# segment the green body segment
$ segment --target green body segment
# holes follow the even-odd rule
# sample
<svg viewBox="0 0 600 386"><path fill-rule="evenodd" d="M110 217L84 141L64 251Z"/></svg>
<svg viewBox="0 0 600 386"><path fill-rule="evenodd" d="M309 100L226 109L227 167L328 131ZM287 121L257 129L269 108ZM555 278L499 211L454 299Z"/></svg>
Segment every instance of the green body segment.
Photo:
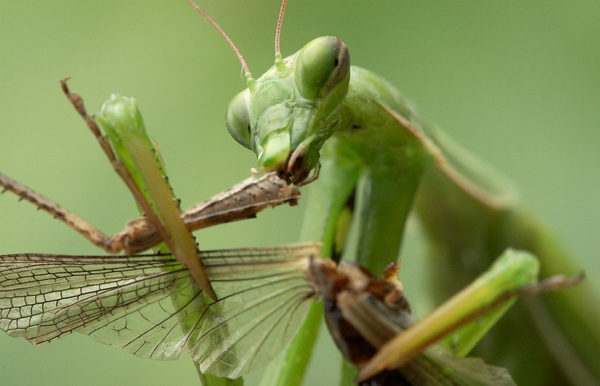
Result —
<svg viewBox="0 0 600 386"><path fill-rule="evenodd" d="M311 194L314 198L309 204L307 217L312 223L304 228L304 238L327 237L325 245L331 240L333 256L346 246L335 245L335 240L346 240L339 237L339 232L348 229L341 222L348 222L346 213L350 213L358 228L358 239L355 260L373 272L382 272L386 265L397 258L406 219L411 208L414 196L422 175L433 160L414 133L404 130L400 124L387 113L382 104L395 106L397 96L389 84L365 70L352 66L352 80L346 97L340 107L339 113L346 119L338 119L346 125L338 128L329 140L325 142L321 150L321 168L319 180L313 187Z"/></svg>
<svg viewBox="0 0 600 386"><path fill-rule="evenodd" d="M95 118L99 125L107 135L118 158L123 164L166 231L170 239L160 244L156 251L165 254L172 254L180 262L188 267L194 279L204 291L201 296L195 297L191 301L196 309L201 310L206 308L208 304L212 303L208 296L216 301L216 296L206 275L193 237L181 220L178 201L166 177L165 166L157 146L147 134L141 113L134 99L116 95L112 95ZM231 379L205 374L201 371L198 363L194 361L201 383L213 386L243 386L243 378ZM198 334L195 321L181 320L180 327L184 333L192 335L189 343L192 350ZM180 295L178 291L173 291L171 299L176 309L183 309L191 305L189 298ZM213 305L213 308L220 310L220 305ZM140 208L143 213L145 208Z"/></svg>
<svg viewBox="0 0 600 386"><path fill-rule="evenodd" d="M142 209L151 220L155 215L160 224L154 224L158 231L164 230L163 240L169 248L176 259L189 268L192 275L197 283L215 300L216 296L210 285L199 258L195 241L180 217L180 211L173 196L172 190L165 180L162 162L154 144L146 133L144 123L140 112L134 99L113 95L103 106L101 111L96 118L99 125L107 135L118 158L134 181L137 187L150 207Z"/></svg>
<svg viewBox="0 0 600 386"><path fill-rule="evenodd" d="M321 37L310 42L298 53L280 61L257 80L249 79L248 88L233 98L227 114L227 128L236 140L257 154L259 167L266 171L277 171L284 177L298 184L310 181L310 174L320 171L311 191L302 236L303 240L322 240L324 256L339 258L348 247L346 233L352 226L357 228L356 256L349 256L373 272L379 272L398 256L406 219L414 204L423 223L433 253L445 261L436 260L436 284L445 289L445 294L452 293L449 288L461 288L482 272L508 247L530 250L541 258L543 276L560 273L571 273L568 255L543 248L537 240L547 234L539 224L530 226L520 220L523 212L515 203L511 188L502 177L456 146L434 127L428 125L415 113L413 108L391 84L369 71L349 65L349 53L344 43L333 37ZM567 374L569 369L559 369L560 357L552 357L547 347L553 343L534 334L527 334L528 344L495 345L492 362L514 369L520 365L532 366L527 358L536 357L541 364L535 371L516 373L516 380L532 384L535 376L540 385L561 378L582 379ZM597 372L586 355L600 345L600 336L587 326L600 324L600 317L596 311L589 321L583 307L559 308L570 303L583 304L576 296L592 301L586 288L543 296L561 298L542 307L547 310L552 309L551 322L564 332L574 325L586 326L571 348L583 372ZM535 328L523 305L517 317L509 315L492 335L505 336ZM328 67L322 73L309 67L324 66ZM474 263L464 266L465 258L470 256ZM320 52L323 58L306 60ZM298 77L300 73L314 74L307 77ZM314 332L318 326L306 326ZM550 366L554 370L544 375Z"/></svg>

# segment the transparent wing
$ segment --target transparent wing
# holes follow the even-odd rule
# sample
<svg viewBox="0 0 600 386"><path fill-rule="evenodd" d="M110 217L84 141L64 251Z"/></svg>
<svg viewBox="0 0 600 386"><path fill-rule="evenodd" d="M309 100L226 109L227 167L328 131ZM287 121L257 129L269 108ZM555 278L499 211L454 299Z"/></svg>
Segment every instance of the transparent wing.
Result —
<svg viewBox="0 0 600 386"><path fill-rule="evenodd" d="M172 259L156 256L125 257L121 256L69 256L25 254L2 256L0 262L0 327L12 336L22 336L31 341L34 345L46 343L91 324L117 320L154 303L156 295L163 296L171 293L172 284L182 275L183 268ZM163 267L170 266L176 269L172 274L166 272Z"/></svg>
<svg viewBox="0 0 600 386"><path fill-rule="evenodd" d="M426 350L424 356L418 358L406 364L409 366L419 366L421 377L429 382L433 385L446 385L479 386L483 385L490 386L516 386L509 373L506 369L486 364L482 359L473 357L458 357L447 350L438 346L432 346Z"/></svg>
<svg viewBox="0 0 600 386"><path fill-rule="evenodd" d="M192 348L192 354L210 373L212 369L222 375L241 374L262 365L282 348L302 319L303 304L315 292L305 278L308 257L318 255L319 245L306 244L271 248L201 252L207 273L219 298L215 303L198 288L184 267L169 256L143 255L130 257L118 256L66 256L30 254L0 256L0 327L11 336L24 337L36 345L48 342L75 331L87 334L108 345L122 347L138 356L156 359L176 359L186 346ZM202 350L222 350L217 354L206 353ZM222 353L225 341L228 353ZM295 312L282 312L286 308ZM284 325L273 326L276 321Z"/></svg>
<svg viewBox="0 0 600 386"><path fill-rule="evenodd" d="M226 293L230 295L221 299L220 308L211 308L207 310L208 317L201 327L193 349L192 357L200 364L201 370L212 374L234 378L268 363L294 335L302 322L314 291L313 287L304 276L310 259L301 258L283 264L273 261L268 270L258 266L243 264L244 271L221 281L213 281L213 285L217 293Z"/></svg>

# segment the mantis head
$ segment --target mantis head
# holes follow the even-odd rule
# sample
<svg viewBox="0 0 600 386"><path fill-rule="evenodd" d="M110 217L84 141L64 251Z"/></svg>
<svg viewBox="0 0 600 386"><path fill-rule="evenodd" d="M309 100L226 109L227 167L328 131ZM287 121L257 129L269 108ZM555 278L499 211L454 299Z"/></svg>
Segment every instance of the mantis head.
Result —
<svg viewBox="0 0 600 386"><path fill-rule="evenodd" d="M217 30L230 46L243 67L247 81L247 89L241 92L230 102L226 117L226 124L230 133L238 142L257 153L259 167L266 172L277 172L281 177L298 185L306 184L317 177L319 165L319 153L323 144L335 131L344 117L339 111L349 87L350 75L350 59L347 46L338 38L329 36L315 39L307 44L297 53L282 60L279 47L281 28L287 0L282 0L275 37L276 64L258 79L254 79L241 53L227 34L207 13L192 0L187 1ZM309 177L314 170L314 176Z"/></svg>
<svg viewBox="0 0 600 386"><path fill-rule="evenodd" d="M324 141L332 135L340 119L340 106L348 91L350 76L350 59L347 46L338 38L327 36L315 39L304 46L298 53L281 60L281 55L277 53L275 65L257 80L249 77L248 88L236 95L229 105L226 118L226 124L230 133L238 142L256 153L259 166L265 172L275 171L285 178L297 184L310 182L310 173L319 169L319 153Z"/></svg>

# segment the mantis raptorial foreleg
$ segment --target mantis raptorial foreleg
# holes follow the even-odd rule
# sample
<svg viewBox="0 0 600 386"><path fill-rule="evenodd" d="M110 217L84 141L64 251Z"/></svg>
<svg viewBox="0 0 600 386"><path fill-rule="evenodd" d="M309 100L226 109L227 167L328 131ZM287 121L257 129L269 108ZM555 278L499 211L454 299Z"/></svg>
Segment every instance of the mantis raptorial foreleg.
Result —
<svg viewBox="0 0 600 386"><path fill-rule="evenodd" d="M82 100L78 95L69 92L66 81L62 81L63 90L94 134L115 170L127 186L141 209L158 233L161 239L180 262L190 268L190 273L211 298L216 301L217 297L203 269L202 263L199 258L195 241L192 235L186 228L179 214L179 204L175 202L171 187L164 178L163 166L154 144L146 133L143 121L135 100L114 95L104 104L98 116L93 119L86 113ZM102 135L98 126L101 126L106 135Z"/></svg>

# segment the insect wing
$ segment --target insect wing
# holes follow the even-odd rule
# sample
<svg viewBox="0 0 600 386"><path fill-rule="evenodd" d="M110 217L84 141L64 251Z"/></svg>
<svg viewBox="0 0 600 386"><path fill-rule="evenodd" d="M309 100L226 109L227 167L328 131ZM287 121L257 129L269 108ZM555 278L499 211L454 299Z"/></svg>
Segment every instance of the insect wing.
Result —
<svg viewBox="0 0 600 386"><path fill-rule="evenodd" d="M192 279L187 269L169 256L154 255L124 256L66 256L31 254L9 255L0 257L0 327L11 336L24 337L36 345L46 343L75 331L86 334L103 343L123 348L138 356L156 359L175 359L187 347L192 347L193 357L209 372L217 375L235 377L256 368L278 353L301 322L303 305L314 291L305 278L308 257L318 254L320 246L316 243L283 247L202 252L201 257L206 262L207 272L221 298L216 302L207 297Z"/></svg>
<svg viewBox="0 0 600 386"><path fill-rule="evenodd" d="M35 345L46 343L91 324L98 324L119 319L121 310L126 316L128 309L132 315L134 307L143 307L157 294L163 297L171 286L172 281L177 279L177 271L165 275L163 267L174 264L172 260L154 256L127 257L117 256L68 256L25 254L2 256L0 263L0 327L12 336L23 336Z"/></svg>
<svg viewBox="0 0 600 386"><path fill-rule="evenodd" d="M433 346L426 350L424 355L412 361L420 367L420 373L423 379L430 379L433 385L453 385L476 386L482 385L493 386L516 386L509 373L506 369L486 364L481 358L469 357L460 357L453 354L449 351L439 346Z"/></svg>
<svg viewBox="0 0 600 386"><path fill-rule="evenodd" d="M222 311L212 307L207 310L208 314L193 348L192 356L200 365L201 370L215 375L233 378L265 365L276 355L295 334L306 314L306 310L314 293L314 287L306 278L309 261L308 256L317 256L319 250L311 245L298 251L290 250L285 253L290 257L286 262L267 254L268 250L248 250L249 256L235 256L235 274L230 273L229 262L214 265L212 260L204 260L215 290L223 297L219 300ZM227 275L223 280L212 279Z"/></svg>

